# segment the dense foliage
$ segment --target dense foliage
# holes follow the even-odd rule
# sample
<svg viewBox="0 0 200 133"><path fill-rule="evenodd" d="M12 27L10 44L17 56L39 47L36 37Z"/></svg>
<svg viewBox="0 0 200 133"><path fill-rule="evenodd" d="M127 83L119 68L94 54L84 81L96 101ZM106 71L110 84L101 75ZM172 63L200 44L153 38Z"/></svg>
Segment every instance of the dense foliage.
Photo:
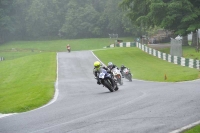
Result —
<svg viewBox="0 0 200 133"><path fill-rule="evenodd" d="M173 31L175 35L187 35L188 33L195 32L200 28L200 0L0 0L0 43L14 39L22 40L33 39L42 39L55 37L56 38L83 38L104 37L108 37L111 33L119 34L119 36L134 35L142 35L141 31L152 31L152 28L159 27L168 30ZM122 8L118 8L120 4Z"/></svg>
<svg viewBox="0 0 200 133"><path fill-rule="evenodd" d="M167 30L173 31L175 35L187 35L187 34L192 32L196 32L196 30L200 28L200 0L125 0L121 3L121 7L125 10L128 11L127 16L129 17L133 24L148 29L157 26L163 28Z"/></svg>
<svg viewBox="0 0 200 133"><path fill-rule="evenodd" d="M134 29L125 16L125 12L122 12L118 5L121 0L0 0L0 42L4 42L6 40L16 39L20 40L35 39L43 39L48 37L77 38L100 37L109 37L108 33L109 34L119 34L119 36L123 36L133 34Z"/></svg>

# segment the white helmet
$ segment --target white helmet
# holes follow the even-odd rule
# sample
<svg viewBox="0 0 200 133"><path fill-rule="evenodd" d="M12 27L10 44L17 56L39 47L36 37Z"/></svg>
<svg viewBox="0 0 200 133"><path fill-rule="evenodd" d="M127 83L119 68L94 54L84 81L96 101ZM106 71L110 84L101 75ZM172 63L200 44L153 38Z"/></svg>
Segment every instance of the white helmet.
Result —
<svg viewBox="0 0 200 133"><path fill-rule="evenodd" d="M109 68L112 68L113 67L113 63L111 62L109 62L108 65Z"/></svg>

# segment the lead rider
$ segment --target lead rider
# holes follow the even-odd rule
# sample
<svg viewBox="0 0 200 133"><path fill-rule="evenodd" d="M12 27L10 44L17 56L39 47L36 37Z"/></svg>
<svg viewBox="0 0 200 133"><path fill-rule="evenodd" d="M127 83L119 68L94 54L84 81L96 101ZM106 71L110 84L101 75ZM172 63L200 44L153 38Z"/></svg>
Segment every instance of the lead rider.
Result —
<svg viewBox="0 0 200 133"><path fill-rule="evenodd" d="M105 69L108 73L109 71L109 70L106 66L102 66L100 62L99 61L95 61L94 64L93 75L94 73L96 80L97 78L97 84L99 84L100 86L101 83L99 79L98 74L99 74L101 69Z"/></svg>

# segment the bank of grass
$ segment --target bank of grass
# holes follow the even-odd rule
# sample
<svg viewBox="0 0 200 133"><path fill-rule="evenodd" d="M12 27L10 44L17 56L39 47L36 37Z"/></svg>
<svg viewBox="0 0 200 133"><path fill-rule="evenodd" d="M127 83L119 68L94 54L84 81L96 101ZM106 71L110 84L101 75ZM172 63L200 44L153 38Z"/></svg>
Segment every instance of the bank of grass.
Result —
<svg viewBox="0 0 200 133"><path fill-rule="evenodd" d="M94 51L94 52L103 63L107 65L107 63L111 61L112 62L118 66L122 66L120 65L123 64L131 69L131 70L133 74L133 78L138 79L150 81L169 82L175 82L193 80L200 78L200 74L198 70L173 64L163 60L156 58L158 57L151 56L137 48L113 48L113 49Z"/></svg>
<svg viewBox="0 0 200 133"><path fill-rule="evenodd" d="M198 125L190 129L184 131L181 133L200 133L200 125Z"/></svg>
<svg viewBox="0 0 200 133"><path fill-rule="evenodd" d="M12 60L6 61L1 61L0 64L0 100L0 111L1 113L5 113L22 112L34 109L43 105L47 103L53 97L54 93L54 85L56 78L56 53L54 52L49 52L47 53L42 53L23 57Z"/></svg>

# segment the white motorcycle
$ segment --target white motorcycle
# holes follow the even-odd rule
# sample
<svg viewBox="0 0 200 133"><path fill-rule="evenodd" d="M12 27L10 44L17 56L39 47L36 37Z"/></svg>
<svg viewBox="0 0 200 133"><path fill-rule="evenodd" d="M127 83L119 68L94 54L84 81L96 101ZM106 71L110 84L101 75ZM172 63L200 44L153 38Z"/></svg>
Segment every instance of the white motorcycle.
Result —
<svg viewBox="0 0 200 133"><path fill-rule="evenodd" d="M124 77L130 81L132 81L132 75L130 71L130 69L126 68L125 69L124 67L123 72Z"/></svg>
<svg viewBox="0 0 200 133"><path fill-rule="evenodd" d="M117 82L118 83L121 85L123 85L123 81L121 73L119 69L115 68L114 67L111 71L113 75L113 77Z"/></svg>

